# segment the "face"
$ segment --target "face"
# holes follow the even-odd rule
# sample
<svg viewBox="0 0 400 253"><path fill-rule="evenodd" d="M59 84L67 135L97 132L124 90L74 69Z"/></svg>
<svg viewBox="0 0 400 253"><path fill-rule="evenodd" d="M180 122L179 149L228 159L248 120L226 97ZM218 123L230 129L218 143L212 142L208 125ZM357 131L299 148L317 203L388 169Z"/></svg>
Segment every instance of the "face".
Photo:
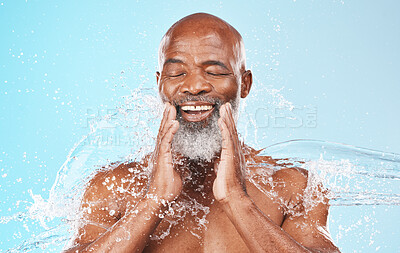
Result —
<svg viewBox="0 0 400 253"><path fill-rule="evenodd" d="M241 83L249 72L241 73L241 67L235 51L240 46L235 44L234 39L222 36L214 32L203 33L203 35L198 35L194 32L182 32L184 33L171 35L164 46L161 57L161 73L157 73L157 79L161 96L164 102L169 102L177 108L177 119L180 123L180 127L174 138L174 147L181 153L189 158L209 160L221 149L221 138L217 123L219 116L219 107L226 102L230 102L236 112L240 95L246 96L249 90L241 91Z"/></svg>
<svg viewBox="0 0 400 253"><path fill-rule="evenodd" d="M237 69L237 61L234 56L233 47L227 39L222 39L220 35L215 33L209 33L202 36L198 36L193 33L186 33L177 35L167 41L161 59L163 60L161 73L157 73L158 83L162 99L176 105L185 120L189 122L197 122L206 120L213 109L207 110L210 106L214 106L212 102L188 101L184 101L189 98L198 97L206 97L219 100L224 103L232 100L236 98L240 84L241 76ZM196 109L200 106L204 110ZM190 109L195 109L197 113L192 113L195 111Z"/></svg>

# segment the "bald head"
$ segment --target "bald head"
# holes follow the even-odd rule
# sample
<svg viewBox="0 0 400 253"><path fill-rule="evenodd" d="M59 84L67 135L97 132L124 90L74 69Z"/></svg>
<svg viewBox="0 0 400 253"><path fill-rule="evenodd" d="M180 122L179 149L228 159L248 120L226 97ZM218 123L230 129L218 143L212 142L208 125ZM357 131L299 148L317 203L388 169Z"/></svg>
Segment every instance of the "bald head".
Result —
<svg viewBox="0 0 400 253"><path fill-rule="evenodd" d="M173 142L174 149L190 159L210 161L221 149L222 138L218 124L218 121L221 105L229 102L232 107L232 117L237 118L238 107L240 98L245 98L249 93L252 82L251 70L245 70L245 56L243 42L239 33L230 25L218 17L203 13L199 13L185 17L174 24L163 37L160 47L159 58L160 72L156 73L157 81L161 98L164 102L168 102L175 106L179 128L174 137Z"/></svg>
<svg viewBox="0 0 400 253"><path fill-rule="evenodd" d="M161 69L165 61L165 50L173 43L190 36L191 38L200 40L212 36L217 36L223 43L221 46L229 48L236 61L235 66L235 70L241 73L245 70L245 52L243 40L239 32L233 27L225 21L213 15L204 13L197 13L185 17L173 24L163 37L160 44L159 53L159 67Z"/></svg>
<svg viewBox="0 0 400 253"><path fill-rule="evenodd" d="M173 24L170 29L166 32L165 36L169 36L174 35L174 33L186 32L190 33L194 32L200 34L198 35L206 34L211 31L217 33L222 34L220 35L230 36L238 41L242 41L242 37L237 30L225 21L220 18L210 14L204 13L196 13L185 17Z"/></svg>

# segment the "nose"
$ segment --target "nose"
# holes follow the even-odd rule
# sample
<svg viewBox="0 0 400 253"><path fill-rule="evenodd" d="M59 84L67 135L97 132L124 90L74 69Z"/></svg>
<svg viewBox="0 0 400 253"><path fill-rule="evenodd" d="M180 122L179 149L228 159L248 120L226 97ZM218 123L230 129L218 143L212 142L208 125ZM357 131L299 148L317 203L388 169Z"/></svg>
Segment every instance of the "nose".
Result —
<svg viewBox="0 0 400 253"><path fill-rule="evenodd" d="M204 79L204 78L201 74L197 73L193 73L189 75L186 78L180 88L180 92L183 93L188 93L192 95L197 95L210 92L212 89L212 85Z"/></svg>

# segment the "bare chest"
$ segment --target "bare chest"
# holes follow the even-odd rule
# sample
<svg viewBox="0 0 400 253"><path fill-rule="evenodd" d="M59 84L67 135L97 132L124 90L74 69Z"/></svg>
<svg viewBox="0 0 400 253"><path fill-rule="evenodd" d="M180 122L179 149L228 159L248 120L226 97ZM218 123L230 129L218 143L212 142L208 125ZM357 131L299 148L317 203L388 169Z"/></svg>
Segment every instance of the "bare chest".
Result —
<svg viewBox="0 0 400 253"><path fill-rule="evenodd" d="M208 214L200 212L187 215L182 219L174 219L167 217L160 223L156 230L152 235L150 241L143 252L189 252L193 253L198 252L249 252L248 248L233 224L226 215L217 202L209 206ZM273 200L260 195L255 192L249 191L249 193L257 194L253 199L259 208L274 222L279 225L283 222L283 213L278 203Z"/></svg>

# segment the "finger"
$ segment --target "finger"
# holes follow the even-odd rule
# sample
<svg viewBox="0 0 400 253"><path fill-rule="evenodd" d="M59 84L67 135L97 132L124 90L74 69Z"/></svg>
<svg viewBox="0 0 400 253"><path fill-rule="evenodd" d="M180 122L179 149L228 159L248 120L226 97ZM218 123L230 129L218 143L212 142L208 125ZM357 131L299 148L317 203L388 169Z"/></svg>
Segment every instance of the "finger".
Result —
<svg viewBox="0 0 400 253"><path fill-rule="evenodd" d="M220 129L222 138L222 145L221 160L224 159L226 159L226 155L232 156L232 155L234 148L231 135L229 130L223 117L221 117L218 121L218 125Z"/></svg>
<svg viewBox="0 0 400 253"><path fill-rule="evenodd" d="M234 146L230 132L225 122L221 117L218 121L218 125L219 125L221 131L222 141L222 147L221 156L218 165L218 167L216 167L216 173L217 177L223 178L229 175L235 175L237 172L237 168L236 164L237 164L235 157L236 151L234 148ZM219 165L221 164L222 166Z"/></svg>
<svg viewBox="0 0 400 253"><path fill-rule="evenodd" d="M167 116L169 112L170 108L169 103L167 102L164 104L165 106L162 119L160 125L159 129L159 133L157 137L157 138L160 137L160 134L164 128L165 124L167 120Z"/></svg>
<svg viewBox="0 0 400 253"><path fill-rule="evenodd" d="M175 107L169 104L169 108L168 112L166 116L166 120L165 125L162 131L161 132L161 136L165 136L166 134L169 130L173 121L176 121L176 111Z"/></svg>
<svg viewBox="0 0 400 253"><path fill-rule="evenodd" d="M236 123L233 116L232 108L230 103L228 102L225 108L226 112L227 119L228 121L228 127L229 127L231 131L234 136L238 136L236 127Z"/></svg>
<svg viewBox="0 0 400 253"><path fill-rule="evenodd" d="M168 128L164 135L161 137L160 144L160 153L170 153L171 151L171 146L173 138L179 127L179 125L178 121L174 120L171 120Z"/></svg>
<svg viewBox="0 0 400 253"><path fill-rule="evenodd" d="M234 134L234 130L233 125L234 127L234 122L232 122L232 117L230 117L231 112L229 110L229 103L225 103L221 108L221 117L225 122L230 132L232 132L232 134Z"/></svg>
<svg viewBox="0 0 400 253"><path fill-rule="evenodd" d="M235 157L240 165L241 168L244 168L245 161L242 148L237 132L235 122L233 117L232 110L230 103L226 103L224 107L225 108L220 108L224 111L221 113L223 116L222 118L229 131L232 148L232 152Z"/></svg>
<svg viewBox="0 0 400 253"><path fill-rule="evenodd" d="M242 143L239 139L239 136L237 130L235 121L233 115L232 107L230 103L227 103L226 109L227 111L227 115L229 119L229 124L228 126L232 132L232 135L233 141L239 155L240 160L241 164L244 162L245 162L244 155L242 149Z"/></svg>
<svg viewBox="0 0 400 253"><path fill-rule="evenodd" d="M243 143L239 138L239 136L236 125L236 121L235 121L231 104L229 102L228 111L229 111L228 115L230 119L231 124L233 133L233 139L238 152L243 155L243 151L242 146L243 148Z"/></svg>
<svg viewBox="0 0 400 253"><path fill-rule="evenodd" d="M228 126L228 117L226 109L227 104L225 104L221 106L220 111L220 115L221 115L219 124L221 124L220 127L221 133L223 138L223 142L225 139L225 143L228 144L230 143L232 139L231 132Z"/></svg>
<svg viewBox="0 0 400 253"><path fill-rule="evenodd" d="M170 122L176 118L176 111L175 107L168 103L166 103L167 108L166 113L164 117L164 119L165 119L163 123L164 123L160 129L159 133L160 137L165 135L165 134L168 130L170 127Z"/></svg>
<svg viewBox="0 0 400 253"><path fill-rule="evenodd" d="M226 108L227 111L227 115L229 119L229 126L231 127L230 129L232 132L232 138L234 143L235 149L236 147L236 152L239 156L239 161L241 169L242 179L244 179L245 175L245 159L244 154L242 148L242 143L239 139L235 122L233 115L232 107L230 103L226 103L228 104Z"/></svg>
<svg viewBox="0 0 400 253"><path fill-rule="evenodd" d="M240 146L237 132L234 119L233 118L230 103L226 103L222 109L222 113L220 113L224 116L222 117L228 129L231 136L232 137L230 137L233 142L234 147L236 151L239 151L239 148Z"/></svg>
<svg viewBox="0 0 400 253"><path fill-rule="evenodd" d="M172 133L172 137L176 133L178 126L179 128L179 123L176 121L172 121L167 127L167 131L164 135L160 136L160 138L155 151L155 157L157 161L157 163L166 165L172 163L171 146L172 139L171 137L170 139L168 135ZM164 167L168 169L168 166Z"/></svg>
<svg viewBox="0 0 400 253"><path fill-rule="evenodd" d="M226 108L227 116L229 120L230 126L232 126L233 133L236 135L237 135L236 123L233 116L233 113L231 104L228 101Z"/></svg>
<svg viewBox="0 0 400 253"><path fill-rule="evenodd" d="M169 104L170 109L169 109L167 117L167 120L175 120L176 118L176 109L173 105Z"/></svg>
<svg viewBox="0 0 400 253"><path fill-rule="evenodd" d="M161 126L164 126L167 120L168 115L170 110L171 109L170 104L171 103L167 102L163 105L165 105L165 107L162 120L161 122Z"/></svg>

